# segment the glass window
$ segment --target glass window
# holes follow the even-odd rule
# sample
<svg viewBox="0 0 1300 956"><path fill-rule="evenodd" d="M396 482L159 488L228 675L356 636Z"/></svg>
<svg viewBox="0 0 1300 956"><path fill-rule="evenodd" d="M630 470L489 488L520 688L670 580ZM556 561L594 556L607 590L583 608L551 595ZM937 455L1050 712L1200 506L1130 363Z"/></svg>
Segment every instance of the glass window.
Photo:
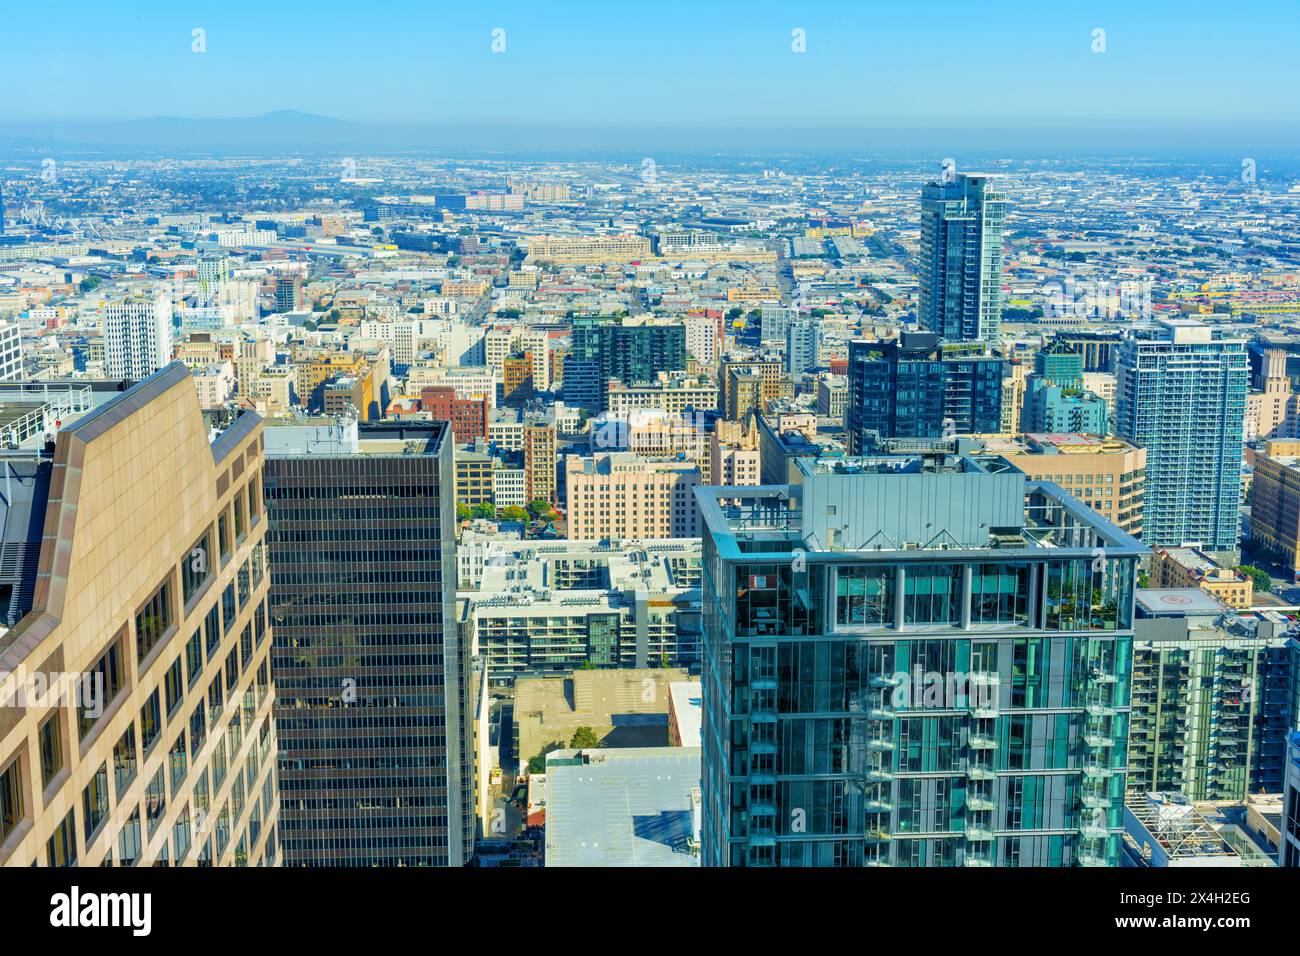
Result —
<svg viewBox="0 0 1300 956"><path fill-rule="evenodd" d="M182 660L178 656L166 673L164 682L165 688L166 711L169 719L174 715L178 707L184 702L184 682L182 672Z"/></svg>
<svg viewBox="0 0 1300 956"><path fill-rule="evenodd" d="M84 842L89 845L108 813L109 805L108 782L108 770L106 762L100 766L83 792L83 810Z"/></svg>
<svg viewBox="0 0 1300 956"><path fill-rule="evenodd" d="M250 560L245 560L239 568L237 572L238 598L239 606L244 607L247 603L251 594L250 573Z"/></svg>
<svg viewBox="0 0 1300 956"><path fill-rule="evenodd" d="M78 723L79 739L84 741L106 709L125 686L125 669L122 653L123 639L121 635L99 659L88 673L91 691L84 693L78 712Z"/></svg>
<svg viewBox="0 0 1300 956"><path fill-rule="evenodd" d="M249 481L247 487L248 503L248 507L250 519L250 525L255 525L261 512L261 498L258 478L255 474Z"/></svg>
<svg viewBox="0 0 1300 956"><path fill-rule="evenodd" d="M218 858L224 853L228 845L230 836L230 820L228 808L224 805L218 815L215 829L216 851Z"/></svg>
<svg viewBox="0 0 1300 956"><path fill-rule="evenodd" d="M64 755L60 715L56 710L40 727L39 735L43 786L47 786L64 765Z"/></svg>
<svg viewBox="0 0 1300 956"><path fill-rule="evenodd" d="M889 627L894 626L894 607L896 583L896 570L893 566L880 566L842 567L837 573L837 623L850 626Z"/></svg>
<svg viewBox="0 0 1300 956"><path fill-rule="evenodd" d="M220 556L223 563L229 559L231 552L231 541L228 514L227 510L223 509L218 518L218 533Z"/></svg>
<svg viewBox="0 0 1300 956"><path fill-rule="evenodd" d="M253 624L250 622L244 626L241 635L240 645L241 659L241 670L246 670L252 658L254 649L253 628Z"/></svg>
<svg viewBox="0 0 1300 956"><path fill-rule="evenodd" d="M904 585L904 623L924 625L957 625L961 623L963 606L962 566L956 565L910 565L905 568Z"/></svg>
<svg viewBox="0 0 1300 956"><path fill-rule="evenodd" d="M129 819L119 833L118 842L118 853L120 865L129 867L135 865L140 859L142 848L139 807L136 806Z"/></svg>
<svg viewBox="0 0 1300 956"><path fill-rule="evenodd" d="M228 692L233 690L238 680L239 674L238 647L231 650L227 657L225 664L226 689Z"/></svg>
<svg viewBox="0 0 1300 956"><path fill-rule="evenodd" d="M211 684L208 691L208 706L212 721L215 723L219 718L223 709L223 693L222 676L218 675Z"/></svg>
<svg viewBox="0 0 1300 956"><path fill-rule="evenodd" d="M201 627L196 629L188 641L185 650L186 672L186 679L187 685L192 686L201 673L204 663L204 653Z"/></svg>
<svg viewBox="0 0 1300 956"><path fill-rule="evenodd" d="M206 722L204 701L200 699L191 715L190 722L190 744L192 757L197 757L199 751L202 747L206 739Z"/></svg>
<svg viewBox="0 0 1300 956"><path fill-rule="evenodd" d="M189 807L183 808L173 825L173 834L174 858L176 865L180 865L188 854L190 846L191 830Z"/></svg>
<svg viewBox="0 0 1300 956"><path fill-rule="evenodd" d="M49 866L54 867L68 867L75 866L77 861L77 843L75 829L75 810L69 810L67 815L55 830L47 843Z"/></svg>
<svg viewBox="0 0 1300 956"><path fill-rule="evenodd" d="M223 590L221 606L223 632L229 632L234 624L236 615L235 585L233 581Z"/></svg>
<svg viewBox="0 0 1300 956"><path fill-rule="evenodd" d="M148 786L145 797L146 816L149 836L152 837L165 813L166 809L165 767L160 766Z"/></svg>
<svg viewBox="0 0 1300 956"><path fill-rule="evenodd" d="M217 736L216 742L214 746L212 761L212 785L214 792L220 789L227 773L225 736Z"/></svg>
<svg viewBox="0 0 1300 956"><path fill-rule="evenodd" d="M21 775L21 766L16 758L0 775L0 842L3 842L24 817L25 809L24 790Z"/></svg>
<svg viewBox="0 0 1300 956"><path fill-rule="evenodd" d="M236 541L241 541L244 537L246 530L245 524L244 501L244 493L242 489L233 496L232 503L232 508L234 519L234 528Z"/></svg>
<svg viewBox="0 0 1300 956"><path fill-rule="evenodd" d="M265 541L260 541L254 548L251 557L252 586L255 588L261 584L265 573L266 557L265 559L266 550Z"/></svg>
<svg viewBox="0 0 1300 956"><path fill-rule="evenodd" d="M162 722L160 700L160 691L156 688L141 709L140 723L141 737L141 744L146 755L158 739L162 728Z"/></svg>
<svg viewBox="0 0 1300 956"><path fill-rule="evenodd" d="M175 740L169 752L169 757L171 789L174 794L185 777L187 770L186 734L183 729Z"/></svg>
<svg viewBox="0 0 1300 956"><path fill-rule="evenodd" d="M212 576L212 564L210 550L211 529L209 526L181 562L183 598L184 603L187 607L203 588Z"/></svg>
<svg viewBox="0 0 1300 956"><path fill-rule="evenodd" d="M138 765L135 724L131 724L115 745L113 753L115 788L118 800L122 799L128 786L136 777Z"/></svg>
<svg viewBox="0 0 1300 956"><path fill-rule="evenodd" d="M137 614L135 619L137 640L137 661L142 662L173 625L174 617L172 602L171 581L169 577L158 589Z"/></svg>
<svg viewBox="0 0 1300 956"><path fill-rule="evenodd" d="M222 635L219 616L220 612L219 606L214 603L205 616L204 626L206 638L206 650L209 662L219 646Z"/></svg>

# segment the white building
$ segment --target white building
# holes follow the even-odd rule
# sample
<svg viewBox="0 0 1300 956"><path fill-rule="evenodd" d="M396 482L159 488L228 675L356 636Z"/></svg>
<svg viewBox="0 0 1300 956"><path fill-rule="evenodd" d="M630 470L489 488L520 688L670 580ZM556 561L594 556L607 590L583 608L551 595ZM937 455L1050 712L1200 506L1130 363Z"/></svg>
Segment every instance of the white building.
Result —
<svg viewBox="0 0 1300 956"><path fill-rule="evenodd" d="M135 299L107 305L104 317L104 342L106 371L109 378L140 380L169 364L171 352L172 308L170 300L161 296L151 300Z"/></svg>
<svg viewBox="0 0 1300 956"><path fill-rule="evenodd" d="M16 323L8 322L0 322L0 381L21 381L24 376L20 331Z"/></svg>

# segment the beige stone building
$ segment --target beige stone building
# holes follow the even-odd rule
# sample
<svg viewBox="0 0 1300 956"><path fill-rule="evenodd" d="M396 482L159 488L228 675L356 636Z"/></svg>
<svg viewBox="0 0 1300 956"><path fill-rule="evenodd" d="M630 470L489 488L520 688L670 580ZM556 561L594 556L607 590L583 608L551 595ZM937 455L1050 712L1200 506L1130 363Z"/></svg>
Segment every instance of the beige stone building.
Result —
<svg viewBox="0 0 1300 956"><path fill-rule="evenodd" d="M567 748L579 727L591 727L601 747L640 747L667 746L669 741L670 684L691 680L687 671L675 668L576 669L571 676L520 677L515 681L514 744L522 765L549 750ZM662 722L645 719L653 715L662 715Z"/></svg>
<svg viewBox="0 0 1300 956"><path fill-rule="evenodd" d="M277 744L273 722L265 514L261 488L261 418L245 413L211 445L188 370L176 361L59 432L52 454L35 586L30 610L0 640L0 771L0 865L275 865L278 861Z"/></svg>
<svg viewBox="0 0 1300 956"><path fill-rule="evenodd" d="M998 454L1031 478L1055 482L1129 534L1140 537L1143 526L1146 450L1114 437L1101 438L1077 434L1029 434L1017 439L988 438L985 443L985 452Z"/></svg>
<svg viewBox="0 0 1300 956"><path fill-rule="evenodd" d="M1153 551L1149 576L1152 588L1163 589L1178 589L1199 588L1231 607L1238 609L1250 608L1253 604L1253 583L1251 578L1234 569L1221 566L1202 550L1189 547L1156 547Z"/></svg>
<svg viewBox="0 0 1300 956"><path fill-rule="evenodd" d="M567 537L576 540L633 540L698 536L698 523L693 491L701 483L699 470L692 462L642 458L632 453L614 452L587 457L566 456Z"/></svg>

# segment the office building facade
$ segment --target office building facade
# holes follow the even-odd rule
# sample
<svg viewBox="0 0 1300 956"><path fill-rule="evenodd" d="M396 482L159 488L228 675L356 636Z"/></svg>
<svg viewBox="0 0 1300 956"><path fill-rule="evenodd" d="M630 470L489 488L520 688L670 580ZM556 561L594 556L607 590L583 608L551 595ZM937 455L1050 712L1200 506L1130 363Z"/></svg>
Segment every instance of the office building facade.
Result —
<svg viewBox="0 0 1300 956"><path fill-rule="evenodd" d="M48 482L34 508L33 535L41 555L29 612L0 638L0 864L7 866L266 866L278 864L277 736L273 718L265 515L261 490L261 419L246 411L211 444L188 369L177 361L62 429L54 443Z"/></svg>
<svg viewBox="0 0 1300 956"><path fill-rule="evenodd" d="M271 615L278 624L272 667L285 692L279 712L283 744L280 766L285 865L292 866L462 866L470 859L474 830L473 771L469 652L461 642L453 608L456 582L453 441L448 423L405 425L341 425L323 439L319 428L282 425L268 428L265 478L272 554Z"/></svg>

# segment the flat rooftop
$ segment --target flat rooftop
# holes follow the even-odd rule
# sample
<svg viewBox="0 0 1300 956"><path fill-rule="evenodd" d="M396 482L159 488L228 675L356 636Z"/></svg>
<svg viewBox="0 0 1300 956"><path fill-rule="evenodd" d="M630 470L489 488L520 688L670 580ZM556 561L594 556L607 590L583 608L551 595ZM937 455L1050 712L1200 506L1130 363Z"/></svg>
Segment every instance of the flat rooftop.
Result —
<svg viewBox="0 0 1300 956"><path fill-rule="evenodd" d="M1187 589L1137 589L1136 594L1136 603L1140 616L1150 617L1200 615L1219 615L1232 612L1229 607L1198 587Z"/></svg>
<svg viewBox="0 0 1300 956"><path fill-rule="evenodd" d="M696 840L695 808L701 783L701 749L657 747L622 750L557 750L547 756L548 797L545 846L545 866L656 867L699 867L699 855L691 849Z"/></svg>

